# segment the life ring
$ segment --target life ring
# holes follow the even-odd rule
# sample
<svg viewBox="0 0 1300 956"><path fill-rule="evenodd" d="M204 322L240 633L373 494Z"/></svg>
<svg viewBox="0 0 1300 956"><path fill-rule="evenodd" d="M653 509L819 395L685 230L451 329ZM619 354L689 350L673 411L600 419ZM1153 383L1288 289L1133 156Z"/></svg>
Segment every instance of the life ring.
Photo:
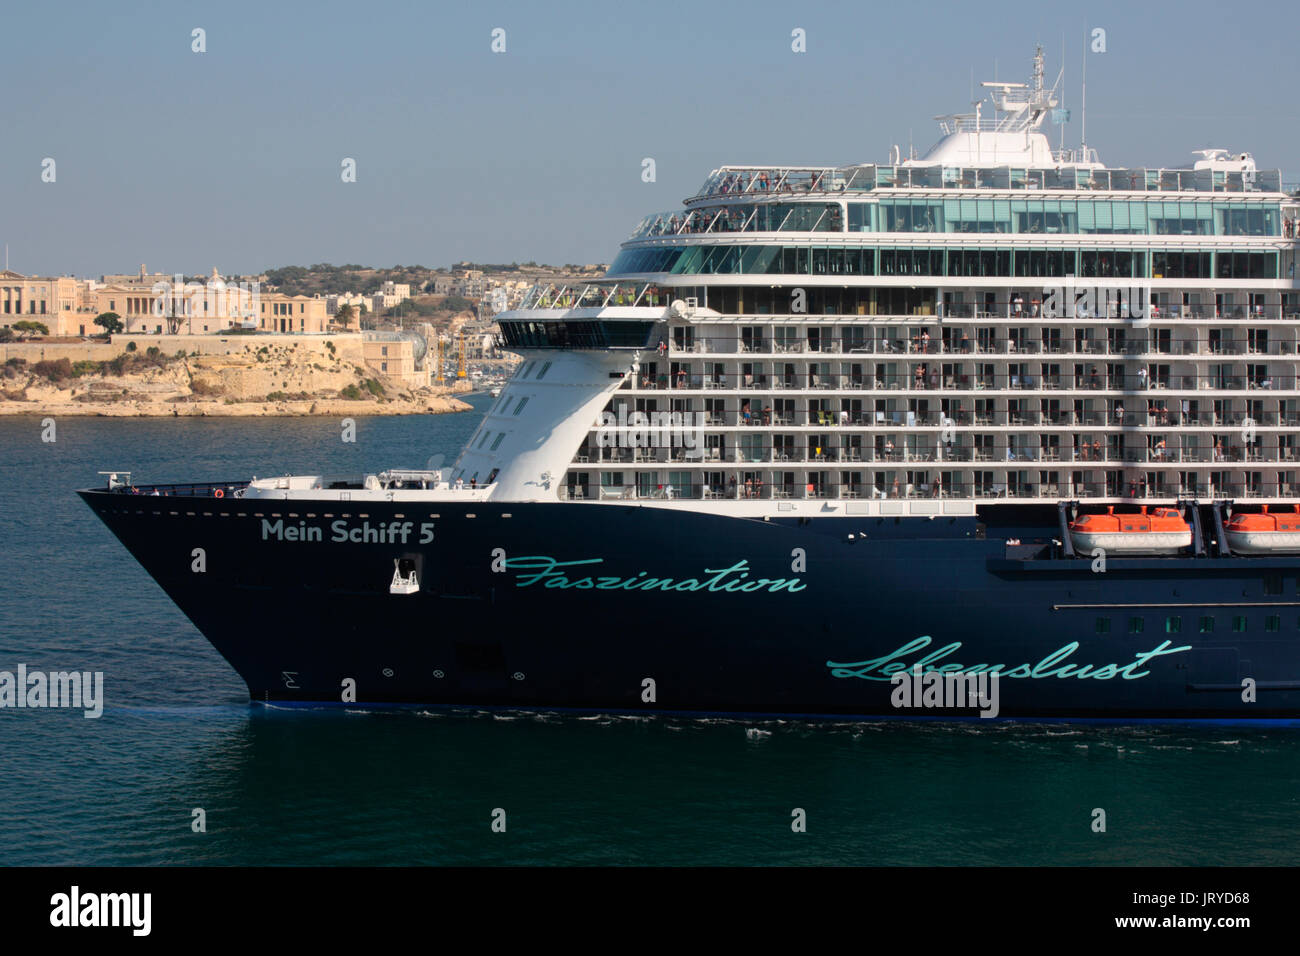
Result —
<svg viewBox="0 0 1300 956"><path fill-rule="evenodd" d="M214 498L224 498L224 490L219 488L214 491Z"/></svg>

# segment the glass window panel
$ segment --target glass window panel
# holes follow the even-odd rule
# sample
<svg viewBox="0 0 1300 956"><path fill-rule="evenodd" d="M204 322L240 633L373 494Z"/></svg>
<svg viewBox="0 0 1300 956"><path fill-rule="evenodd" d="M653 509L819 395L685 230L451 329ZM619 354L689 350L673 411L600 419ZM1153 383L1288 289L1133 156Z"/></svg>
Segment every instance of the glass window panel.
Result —
<svg viewBox="0 0 1300 956"><path fill-rule="evenodd" d="M675 264L672 270L674 274L694 274L700 271L699 267L703 251L701 247L695 246L686 249Z"/></svg>
<svg viewBox="0 0 1300 956"><path fill-rule="evenodd" d="M1010 202L1006 200L994 200L993 207L994 231L1000 233L1006 233L1011 232L1011 217Z"/></svg>
<svg viewBox="0 0 1300 956"><path fill-rule="evenodd" d="M971 199L960 199L961 209L959 232L973 232L977 230L978 216L976 200Z"/></svg>
<svg viewBox="0 0 1300 956"><path fill-rule="evenodd" d="M1077 217L1077 204L1073 201L1062 201L1059 203L1060 209L1060 223L1059 228L1062 233L1068 233L1073 234L1078 232Z"/></svg>
<svg viewBox="0 0 1300 956"><path fill-rule="evenodd" d="M1095 203L1091 201L1081 201L1078 205L1078 229L1080 232L1089 233L1093 232L1096 224L1094 212Z"/></svg>
<svg viewBox="0 0 1300 956"><path fill-rule="evenodd" d="M960 200L954 199L947 199L943 201L943 211L946 231L952 232L959 231L960 209Z"/></svg>

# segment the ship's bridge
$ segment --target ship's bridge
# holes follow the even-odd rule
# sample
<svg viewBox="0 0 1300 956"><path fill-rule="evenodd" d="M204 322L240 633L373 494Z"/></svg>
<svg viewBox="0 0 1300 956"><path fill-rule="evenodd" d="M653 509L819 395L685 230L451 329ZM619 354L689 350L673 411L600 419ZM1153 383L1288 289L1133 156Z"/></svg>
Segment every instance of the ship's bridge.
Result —
<svg viewBox="0 0 1300 956"><path fill-rule="evenodd" d="M540 283L528 292L519 308L502 313L496 318L501 329L500 348L517 351L536 349L637 350L653 349L666 332L671 303L669 291L649 282L596 282L575 284Z"/></svg>
<svg viewBox="0 0 1300 956"><path fill-rule="evenodd" d="M557 493L552 484L562 476L579 445L615 390L636 376L645 353L667 353L670 317L696 316L706 312L691 301L674 301L670 291L653 282L602 280L572 284L541 283L528 292L520 306L496 316L502 331L499 347L520 353L524 358L455 464L451 478L475 488L484 483L493 487L493 494L511 500L553 500Z"/></svg>

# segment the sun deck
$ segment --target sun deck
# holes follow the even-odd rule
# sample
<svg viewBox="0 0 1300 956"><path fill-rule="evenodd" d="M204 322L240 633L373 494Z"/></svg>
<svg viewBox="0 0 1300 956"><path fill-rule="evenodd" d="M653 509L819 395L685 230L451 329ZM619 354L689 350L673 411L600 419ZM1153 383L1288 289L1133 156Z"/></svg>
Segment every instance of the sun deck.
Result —
<svg viewBox="0 0 1300 956"><path fill-rule="evenodd" d="M713 171L699 191L685 201L687 205L719 198L779 198L783 196L829 195L880 190L1033 190L1079 192L1202 193L1278 193L1284 190L1280 169L1231 171L1210 169L1168 168L1094 168L1082 165L1040 169L1000 166L956 167L901 163L893 165L868 164L824 167L727 165Z"/></svg>

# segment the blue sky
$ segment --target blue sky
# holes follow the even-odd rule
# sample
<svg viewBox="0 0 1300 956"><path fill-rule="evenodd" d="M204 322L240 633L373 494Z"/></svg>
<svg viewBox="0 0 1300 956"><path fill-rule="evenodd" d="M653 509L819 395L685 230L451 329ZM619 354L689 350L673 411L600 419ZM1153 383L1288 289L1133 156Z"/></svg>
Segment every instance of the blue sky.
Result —
<svg viewBox="0 0 1300 956"><path fill-rule="evenodd" d="M0 242L8 243L11 267L25 273L90 275L135 270L241 273L312 262L445 265L463 258L485 261L608 262L643 214L676 207L720 163L883 163L892 142L926 149L938 136L933 115L969 109L971 79L1027 80L1035 41L1045 46L1049 84L1066 53L1067 144L1079 140L1079 67L1088 30L1105 28L1108 52L1089 56L1087 137L1108 165L1182 165L1194 148L1212 145L1253 152L1261 167L1282 168L1284 182L1300 181L1300 53L1294 45L1296 8L1278 3L940 3L643 2L415 3L55 3L12 6L0 24L3 136L0 140ZM357 182L340 181L343 157L357 160ZM656 159L657 182L641 182L642 158ZM190 51L194 27L206 30L207 53ZM491 52L491 30L506 30L506 53ZM794 28L806 30L807 53L790 51ZM56 160L56 183L40 182L44 158Z"/></svg>

